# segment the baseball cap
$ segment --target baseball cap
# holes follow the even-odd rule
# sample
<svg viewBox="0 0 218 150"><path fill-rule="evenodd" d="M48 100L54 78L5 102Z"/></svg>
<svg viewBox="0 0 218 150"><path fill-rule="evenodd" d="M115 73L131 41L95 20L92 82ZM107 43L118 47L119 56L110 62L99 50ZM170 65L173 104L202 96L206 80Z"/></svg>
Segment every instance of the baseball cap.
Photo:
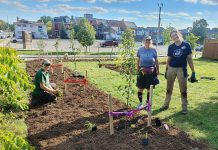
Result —
<svg viewBox="0 0 218 150"><path fill-rule="evenodd" d="M47 59L43 60L43 63L42 64L46 66L50 66L51 64L52 63L48 60Z"/></svg>
<svg viewBox="0 0 218 150"><path fill-rule="evenodd" d="M152 39L151 36L147 36L143 39L146 40L151 40Z"/></svg>

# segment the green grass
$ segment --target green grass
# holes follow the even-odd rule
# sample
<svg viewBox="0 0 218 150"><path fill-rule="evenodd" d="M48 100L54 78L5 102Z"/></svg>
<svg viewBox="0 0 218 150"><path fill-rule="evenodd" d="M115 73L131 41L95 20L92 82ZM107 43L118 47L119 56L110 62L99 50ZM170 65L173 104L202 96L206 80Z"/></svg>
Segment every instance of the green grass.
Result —
<svg viewBox="0 0 218 150"><path fill-rule="evenodd" d="M0 43L4 42L6 40L4 39L0 39Z"/></svg>
<svg viewBox="0 0 218 150"><path fill-rule="evenodd" d="M38 50L17 50L17 54L19 55L23 54L21 55L39 55L40 53L40 51ZM80 53L79 53L79 55L86 55L84 54L89 55L115 55L119 53L111 52L98 52L100 53L95 52L89 53L91 52L84 53L86 52L82 52ZM72 55L75 53L71 52L68 52L60 51L59 50L58 55L63 55L67 53L69 54L67 55ZM53 51L52 52L48 52L48 55L57 55L57 52ZM42 55L47 55L47 53L45 52L43 52ZM78 54L78 53L75 54L78 55Z"/></svg>
<svg viewBox="0 0 218 150"><path fill-rule="evenodd" d="M188 133L192 138L199 140L207 141L213 148L218 148L218 85L218 71L217 67L218 65L218 61L214 61L200 58L194 60L196 75L199 80L198 83L188 83L188 96L189 106L188 104L189 113L185 116L180 113L181 109L181 101L179 89L178 81L175 82L173 94L169 110L162 112L158 112L159 108L163 105L165 97L166 87L166 81L162 75L159 76L160 84L154 89L153 102L153 108L154 117L159 117L165 120L170 124L174 125ZM125 82L122 78L119 73L105 68L98 68L97 62L77 62L78 70L83 71L88 70L88 75L89 81L100 89L104 91L112 94L112 96L117 98L124 102L126 102L125 98L122 95L118 88L119 85L123 85ZM137 94L136 95L137 90L135 86L135 94L131 98L131 106L136 107L138 103ZM204 76L211 77L215 77L217 80L211 80L199 79ZM160 65L160 72L164 73L165 69L165 65ZM73 63L68 63L67 66L73 69ZM165 58L161 58L160 62L165 60ZM190 69L189 72L190 75Z"/></svg>

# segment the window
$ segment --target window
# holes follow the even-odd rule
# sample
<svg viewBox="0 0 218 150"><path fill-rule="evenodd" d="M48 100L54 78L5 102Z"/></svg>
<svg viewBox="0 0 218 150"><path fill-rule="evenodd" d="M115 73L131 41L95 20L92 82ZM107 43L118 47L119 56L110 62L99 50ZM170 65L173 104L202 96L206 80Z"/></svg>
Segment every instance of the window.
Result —
<svg viewBox="0 0 218 150"><path fill-rule="evenodd" d="M23 26L24 27L26 27L25 23Z"/></svg>

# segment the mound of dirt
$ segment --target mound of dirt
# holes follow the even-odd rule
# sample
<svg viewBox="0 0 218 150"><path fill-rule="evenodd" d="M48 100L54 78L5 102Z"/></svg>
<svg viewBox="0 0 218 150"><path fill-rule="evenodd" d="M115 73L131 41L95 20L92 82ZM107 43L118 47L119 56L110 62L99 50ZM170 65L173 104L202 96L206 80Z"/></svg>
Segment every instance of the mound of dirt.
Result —
<svg viewBox="0 0 218 150"><path fill-rule="evenodd" d="M140 117L139 113L133 118L129 118L121 117L115 118L114 122L115 128L115 134L111 136L109 133L108 100L108 95L104 92L89 84L86 87L85 94L81 85L74 84L72 85L68 85L69 92L55 102L43 105L29 110L27 119L26 119L28 127L28 139L32 145L36 146L36 149L49 150L108 150L130 150L149 149L153 150L158 149L176 150L181 149L181 150L188 149L186 150L197 149L208 149L207 145L203 143L191 140L186 133L170 126L168 131L163 126L159 127L146 128L147 120L145 116L139 124L138 121ZM55 82L64 91L64 82L63 84L64 77L61 72L61 68L54 68L54 74L51 74L51 82ZM35 74L41 66L41 61L36 60L27 62L27 71L32 78ZM122 111L121 109L127 107L113 97L113 111ZM93 132L86 130L88 129L84 126L87 121L96 124L97 130ZM141 144L141 136L148 132L149 144L147 147ZM63 69L72 75L72 70L65 68ZM130 128L131 124L136 124L135 128ZM122 127L126 125L126 129ZM153 125L155 124L153 120Z"/></svg>

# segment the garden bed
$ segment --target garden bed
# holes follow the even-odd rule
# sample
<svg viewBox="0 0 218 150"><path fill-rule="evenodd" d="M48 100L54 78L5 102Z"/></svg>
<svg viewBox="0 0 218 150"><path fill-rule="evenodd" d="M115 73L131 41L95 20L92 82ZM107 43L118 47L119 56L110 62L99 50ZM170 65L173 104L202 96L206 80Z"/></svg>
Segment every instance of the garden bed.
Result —
<svg viewBox="0 0 218 150"><path fill-rule="evenodd" d="M126 122L128 128L124 129L119 127L125 123L125 118L119 118L115 119L115 134L110 137L109 132L108 105L108 95L89 84L86 88L86 93L84 94L82 86L76 85L68 85L69 94L59 98L57 102L48 104L31 109L28 113L27 119L28 131L28 140L38 149L49 149L53 150L58 149L68 150L77 149L111 149L109 150L121 149L125 150L130 149L166 149L170 150L179 149L186 149L188 150L196 148L203 149L208 149L207 145L203 143L191 140L186 133L170 126L168 131L162 126L160 127L146 128L147 123L145 118L141 123L137 123L135 128L130 127L131 124L135 124L140 116L138 115ZM64 77L61 72L61 68L57 68L51 76L51 81L56 82L59 87L64 88L64 82L63 84ZM41 66L41 61L29 61L27 64L27 71L32 78ZM85 126L86 121L89 121L97 125L97 130L93 132L88 132ZM146 147L141 144L140 136L146 133L147 130L150 142ZM120 110L126 106L113 98L113 110ZM64 68L69 74L71 74L71 70Z"/></svg>

